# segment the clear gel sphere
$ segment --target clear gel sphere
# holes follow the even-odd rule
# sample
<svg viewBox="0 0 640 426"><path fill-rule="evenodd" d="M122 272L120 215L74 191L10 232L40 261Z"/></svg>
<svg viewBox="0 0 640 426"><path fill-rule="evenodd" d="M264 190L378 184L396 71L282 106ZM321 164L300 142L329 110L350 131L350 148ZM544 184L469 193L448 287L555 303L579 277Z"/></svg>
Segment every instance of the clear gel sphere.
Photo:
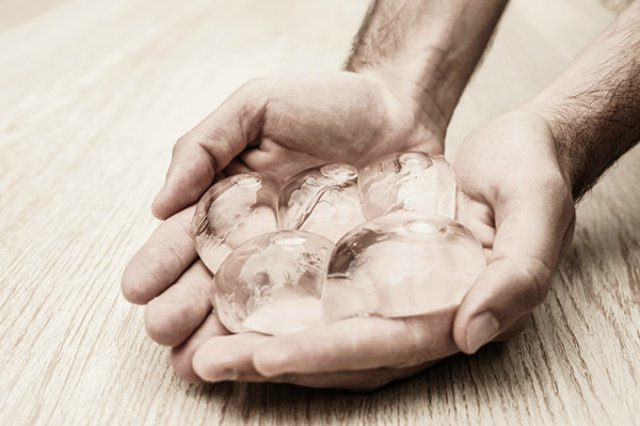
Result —
<svg viewBox="0 0 640 426"><path fill-rule="evenodd" d="M282 334L295 332L321 323L320 299L325 271L333 243L322 236L300 231L281 231L260 236L249 241L236 248L223 263L214 279L212 299L217 315L226 328L233 332L255 331L267 334Z"/></svg>
<svg viewBox="0 0 640 426"><path fill-rule="evenodd" d="M423 214L436 214L455 219L456 199L456 186L454 173L442 155L431 155L420 152L406 152L388 155L370 164L359 171L359 187L364 215L369 220L391 213L399 211L412 212Z"/></svg>
<svg viewBox="0 0 640 426"><path fill-rule="evenodd" d="M349 230L365 221L362 211L357 186L357 170L352 166L345 164L330 164L306 170L292 178L284 184L280 192L278 202L278 221L279 229L303 230L324 236L335 242Z"/></svg>
<svg viewBox="0 0 640 426"><path fill-rule="evenodd" d="M256 236L277 230L276 212L277 208L277 195L281 184L279 180L271 175L260 173L244 173L231 176L213 185L202 197L197 205L192 223L197 251L204 264L215 274L222 263L235 247Z"/></svg>
<svg viewBox="0 0 640 426"><path fill-rule="evenodd" d="M440 216L427 216L408 213L394 213L368 222L351 231L338 242L332 253L322 296L322 307L324 319L328 322L359 315L377 315L390 318L421 315L457 305L485 266L486 262L482 246L471 233L459 223Z"/></svg>

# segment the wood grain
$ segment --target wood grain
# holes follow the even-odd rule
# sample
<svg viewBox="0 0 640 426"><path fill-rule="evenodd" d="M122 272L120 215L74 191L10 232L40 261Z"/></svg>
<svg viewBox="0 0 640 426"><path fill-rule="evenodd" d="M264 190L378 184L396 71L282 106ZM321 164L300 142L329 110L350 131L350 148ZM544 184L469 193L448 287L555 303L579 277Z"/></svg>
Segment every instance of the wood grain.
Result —
<svg viewBox="0 0 640 426"><path fill-rule="evenodd" d="M551 293L524 333L507 344L489 346L474 357L453 356L420 375L367 395L312 390L280 385L227 384L195 387L178 381L169 365L167 352L145 337L141 309L127 304L120 295L119 281L124 265L156 225L147 208L164 175L173 142L245 80L256 76L336 69L343 60L366 7L366 1L189 1L150 0L84 1L15 0L0 3L0 342L0 424L87 424L338 423L635 424L640 395L640 151L631 151L580 205L574 245L557 274ZM547 84L587 42L614 18L614 11L596 0L532 1L522 0L511 3L489 52L464 95L448 132L448 155L451 159L465 134L480 123L519 104Z"/></svg>

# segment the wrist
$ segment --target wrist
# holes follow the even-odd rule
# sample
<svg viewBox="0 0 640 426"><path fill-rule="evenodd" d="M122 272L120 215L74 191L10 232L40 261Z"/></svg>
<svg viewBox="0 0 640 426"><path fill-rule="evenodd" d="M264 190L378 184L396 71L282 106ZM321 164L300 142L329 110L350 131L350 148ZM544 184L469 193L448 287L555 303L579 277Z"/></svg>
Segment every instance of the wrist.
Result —
<svg viewBox="0 0 640 426"><path fill-rule="evenodd" d="M346 65L346 70L373 76L403 99L410 99L420 112L437 122L440 127L446 128L465 87L478 62L506 4L506 0L489 0L482 2L463 0L454 2L394 0L379 0L374 2L356 39L352 53Z"/></svg>
<svg viewBox="0 0 640 426"><path fill-rule="evenodd" d="M545 122L552 136L560 169L575 200L579 200L595 183L610 163L611 153L598 147L604 137L603 128L608 126L607 121L601 115L596 104L589 105L581 103L571 96L550 86L521 107L521 109L535 114Z"/></svg>
<svg viewBox="0 0 640 426"><path fill-rule="evenodd" d="M640 127L635 121L635 113L621 113L609 105L617 99L615 94L604 91L600 96L590 97L581 92L577 96L552 86L541 93L522 107L526 110L535 113L545 121L553 136L559 163L569 185L574 199L578 200L593 186L611 164L636 142L640 136Z"/></svg>
<svg viewBox="0 0 640 426"><path fill-rule="evenodd" d="M616 160L640 140L640 105L638 101L640 94L640 65L633 55L640 46L640 34L629 29L637 28L640 23L640 2L635 2L624 12L577 57L565 72L561 75L545 90L529 102L525 107L538 113L547 123L553 134L560 160L566 173L570 178L574 199L581 197Z"/></svg>
<svg viewBox="0 0 640 426"><path fill-rule="evenodd" d="M543 122L548 129L554 146L557 160L560 170L567 185L573 195L574 199L579 198L580 186L576 181L576 177L577 163L580 159L572 151L572 139L565 124L564 120L560 120L552 99L545 91L522 106L517 110L534 115Z"/></svg>
<svg viewBox="0 0 640 426"><path fill-rule="evenodd" d="M410 71L411 64L401 64L381 63L373 67L369 67L353 70L355 73L366 76L374 81L403 107L410 107L418 124L428 128L435 128L436 132L443 139L448 125L459 97L443 89L448 86L447 82L435 75L431 70L437 67L428 65L423 67L426 71ZM412 77L423 73L427 74L424 78Z"/></svg>

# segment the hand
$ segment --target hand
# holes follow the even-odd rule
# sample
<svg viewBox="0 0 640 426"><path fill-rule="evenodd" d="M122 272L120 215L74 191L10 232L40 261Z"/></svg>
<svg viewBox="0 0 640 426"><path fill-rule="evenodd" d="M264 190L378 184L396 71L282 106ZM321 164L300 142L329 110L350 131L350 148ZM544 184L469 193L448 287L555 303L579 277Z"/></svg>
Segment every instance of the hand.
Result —
<svg viewBox="0 0 640 426"><path fill-rule="evenodd" d="M422 370L436 361L460 350L471 354L488 341L508 339L521 330L532 309L544 299L552 272L563 249L569 244L573 228L574 208L568 185L557 160L554 142L546 123L534 114L519 112L502 117L472 133L464 143L454 164L460 189L459 219L479 237L488 254L488 265L465 297L458 309L405 319L353 318L293 334L274 337L252 333L208 337L195 352L192 364L197 374L205 380L281 381L315 387L339 387L351 389L371 389Z"/></svg>
<svg viewBox="0 0 640 426"><path fill-rule="evenodd" d="M508 114L480 128L467 137L454 162L454 168L462 200L459 210L459 220L472 230L486 249L488 265L465 296L456 314L453 333L457 346L466 353L473 353L490 340L509 338L522 329L532 310L544 300L549 287L551 276L563 251L570 245L575 222L575 211L571 192L572 183L566 171L562 169L557 147L548 123L535 113L522 111Z"/></svg>
<svg viewBox="0 0 640 426"><path fill-rule="evenodd" d="M411 98L402 95L371 74L337 72L324 74L254 80L244 85L234 93L213 113L176 143L165 185L153 203L153 212L158 218L166 219L133 258L124 273L122 283L123 293L130 302L147 304L145 316L147 331L152 338L163 345L178 346L173 351L173 362L178 374L189 380L199 381L192 368L192 352L209 337L228 333L212 314L207 289L210 284L210 275L201 262L197 260L190 223L194 212L191 206L212 183L214 178L246 171L265 171L285 178L309 167L329 162L346 162L359 165L390 152L406 150L419 150L434 153L442 153L445 122L439 124Z"/></svg>
<svg viewBox="0 0 640 426"><path fill-rule="evenodd" d="M258 79L247 82L235 92L215 111L176 143L166 182L153 204L153 212L161 220L196 202L216 177L249 171L264 171L285 179L309 167L331 162L345 162L360 166L387 153L405 150L416 150L442 154L445 125L433 111L417 104L412 97L400 94L372 73L336 72L332 73Z"/></svg>

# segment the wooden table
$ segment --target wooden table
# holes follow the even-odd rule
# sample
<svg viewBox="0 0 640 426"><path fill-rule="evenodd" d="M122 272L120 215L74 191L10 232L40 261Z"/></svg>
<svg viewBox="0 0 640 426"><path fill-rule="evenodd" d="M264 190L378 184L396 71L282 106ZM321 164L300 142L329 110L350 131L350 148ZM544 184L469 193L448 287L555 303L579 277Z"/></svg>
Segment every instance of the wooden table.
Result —
<svg viewBox="0 0 640 426"><path fill-rule="evenodd" d="M630 152L580 205L574 245L561 267L548 298L524 333L507 344L490 346L475 356L454 356L420 375L369 394L311 390L281 385L226 384L202 386L184 384L172 374L167 351L145 337L141 308L128 305L120 295L119 279L125 264L155 226L148 207L162 180L174 141L225 98L237 85L254 76L336 69L344 58L367 5L366 0L262 1L189 1L151 0L84 1L11 0L0 3L0 379L0 424L58 424L331 423L546 423L635 423L640 401L640 150ZM459 105L448 135L448 156L452 159L465 133L486 120L519 104L547 84L587 42L615 17L615 9L595 0L514 0L500 25L497 37Z"/></svg>

